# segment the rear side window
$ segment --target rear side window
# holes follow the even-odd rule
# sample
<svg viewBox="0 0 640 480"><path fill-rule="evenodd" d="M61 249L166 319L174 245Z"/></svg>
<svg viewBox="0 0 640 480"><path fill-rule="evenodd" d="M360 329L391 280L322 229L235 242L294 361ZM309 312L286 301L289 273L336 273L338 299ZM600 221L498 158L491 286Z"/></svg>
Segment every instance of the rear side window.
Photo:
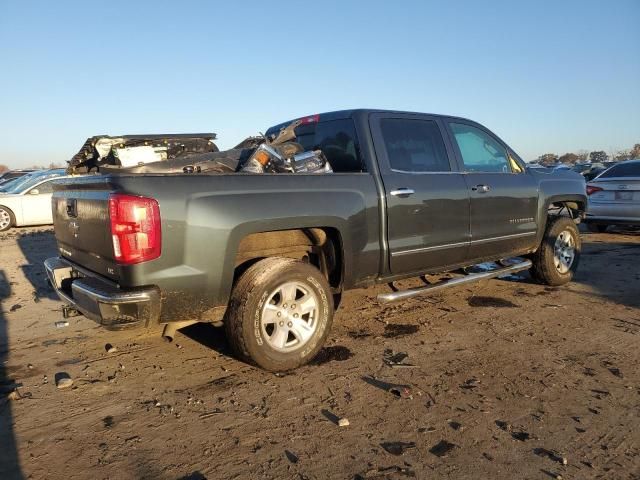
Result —
<svg viewBox="0 0 640 480"><path fill-rule="evenodd" d="M40 184L35 187L34 188L38 190L39 194L45 194L52 193L53 191L53 180L49 180L51 181L47 181Z"/></svg>
<svg viewBox="0 0 640 480"><path fill-rule="evenodd" d="M460 151L466 172L510 173L511 171L506 150L500 143L491 136L480 129L466 124L450 123L453 134Z"/></svg>
<svg viewBox="0 0 640 480"><path fill-rule="evenodd" d="M297 137L295 141L301 144L305 150L315 150L320 149L326 156L334 172L364 172L366 169L361 159L359 146L353 119L344 119L309 123L298 126L295 131Z"/></svg>
<svg viewBox="0 0 640 480"><path fill-rule="evenodd" d="M391 169L396 171L421 173L426 172L447 172L451 170L445 147L438 125L434 121L426 120L394 119L381 119L381 130Z"/></svg>
<svg viewBox="0 0 640 480"><path fill-rule="evenodd" d="M629 177L640 177L640 162L635 162L631 163L624 163L613 166L600 175L599 178Z"/></svg>

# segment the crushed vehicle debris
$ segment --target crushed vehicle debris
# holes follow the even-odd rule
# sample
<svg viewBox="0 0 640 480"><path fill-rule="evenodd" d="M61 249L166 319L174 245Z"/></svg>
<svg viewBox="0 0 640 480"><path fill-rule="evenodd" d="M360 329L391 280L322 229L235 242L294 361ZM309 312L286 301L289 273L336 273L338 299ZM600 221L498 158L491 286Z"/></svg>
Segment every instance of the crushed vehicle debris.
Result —
<svg viewBox="0 0 640 480"><path fill-rule="evenodd" d="M302 123L299 119L278 130L277 134L248 137L233 148L225 151L220 151L214 142L217 134L142 135L104 136L95 136L87 139L80 150L69 162L68 173L85 173L95 171L103 173L147 174L152 173L167 174L224 173L240 172L257 174L268 173L329 173L333 171L324 153L319 149L305 151L302 145L294 141L296 137L295 129Z"/></svg>
<svg viewBox="0 0 640 480"><path fill-rule="evenodd" d="M291 141L296 138L295 130L302 122L297 120L281 130L275 138L265 137L251 155L249 159L242 168L242 172L256 173L329 173L333 171L327 159L321 150L307 151L298 143Z"/></svg>
<svg viewBox="0 0 640 480"><path fill-rule="evenodd" d="M113 169L136 167L150 163L163 162L181 158L188 155L218 152L218 148L213 141L217 138L215 133L207 133L203 134L146 135L126 135L113 137L105 135L100 135L88 138L79 151L69 161L67 173L72 174Z"/></svg>

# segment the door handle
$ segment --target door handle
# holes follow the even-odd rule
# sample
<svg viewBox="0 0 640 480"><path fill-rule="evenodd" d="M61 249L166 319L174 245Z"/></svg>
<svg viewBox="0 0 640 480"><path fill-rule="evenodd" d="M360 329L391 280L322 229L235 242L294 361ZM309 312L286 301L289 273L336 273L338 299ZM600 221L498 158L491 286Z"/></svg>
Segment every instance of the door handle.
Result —
<svg viewBox="0 0 640 480"><path fill-rule="evenodd" d="M477 191L480 193L485 193L489 191L490 191L490 187L487 185L478 185L472 188L473 191Z"/></svg>
<svg viewBox="0 0 640 480"><path fill-rule="evenodd" d="M407 197L414 194L416 192L412 189L408 188L397 188L399 189L392 190L390 193L391 195L401 197Z"/></svg>
<svg viewBox="0 0 640 480"><path fill-rule="evenodd" d="M67 199L66 208L66 212L68 217L73 218L77 217L77 199L73 198L69 199Z"/></svg>

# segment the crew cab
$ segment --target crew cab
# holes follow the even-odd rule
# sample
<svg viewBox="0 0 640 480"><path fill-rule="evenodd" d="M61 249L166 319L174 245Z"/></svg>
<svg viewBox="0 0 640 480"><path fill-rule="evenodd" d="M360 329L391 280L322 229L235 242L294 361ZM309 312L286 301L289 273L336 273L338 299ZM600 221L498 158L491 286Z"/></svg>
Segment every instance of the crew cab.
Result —
<svg viewBox="0 0 640 480"><path fill-rule="evenodd" d="M453 271L485 261L500 261L502 266L494 271L460 277L454 284L531 268L533 278L553 286L570 281L578 265L581 242L576 225L584 215L587 200L584 179L575 172L548 172L530 169L508 145L484 126L463 118L430 114L360 109L319 114L274 126L265 133L271 139L290 125L301 148L322 150L334 172L321 174L281 173L204 172L190 167L174 173L111 169L101 174L82 176L56 184L53 196L54 225L59 254L44 263L51 282L67 306L108 328L164 326L169 337L177 328L196 321L223 323L230 343L238 356L267 370L280 371L298 367L316 356L330 330L334 311L343 291L425 274ZM379 296L381 302L396 301L448 285L433 285Z"/></svg>

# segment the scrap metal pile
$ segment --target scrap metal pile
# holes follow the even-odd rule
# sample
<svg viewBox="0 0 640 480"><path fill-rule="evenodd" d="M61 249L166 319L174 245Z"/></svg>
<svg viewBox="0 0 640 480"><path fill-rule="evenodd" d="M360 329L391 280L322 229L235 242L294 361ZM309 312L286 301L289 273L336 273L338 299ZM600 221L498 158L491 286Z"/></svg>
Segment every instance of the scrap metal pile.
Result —
<svg viewBox="0 0 640 480"><path fill-rule="evenodd" d="M304 151L302 145L293 141L296 137L295 128L301 124L298 120L283 128L274 139L263 138L254 150L246 163L241 167L241 171L251 173L329 173L333 171L322 150Z"/></svg>
<svg viewBox="0 0 640 480"><path fill-rule="evenodd" d="M78 153L69 162L68 173L85 173L93 171L105 173L157 173L173 174L182 173L190 174L201 173L228 173L239 172L252 174L275 173L329 173L333 171L327 159L321 150L305 151L301 144L296 142L295 128L300 125L300 121L294 121L271 138L265 136L249 137L232 149L220 152L214 142L216 134L152 135L132 135L115 137L105 136L97 136L89 138Z"/></svg>

